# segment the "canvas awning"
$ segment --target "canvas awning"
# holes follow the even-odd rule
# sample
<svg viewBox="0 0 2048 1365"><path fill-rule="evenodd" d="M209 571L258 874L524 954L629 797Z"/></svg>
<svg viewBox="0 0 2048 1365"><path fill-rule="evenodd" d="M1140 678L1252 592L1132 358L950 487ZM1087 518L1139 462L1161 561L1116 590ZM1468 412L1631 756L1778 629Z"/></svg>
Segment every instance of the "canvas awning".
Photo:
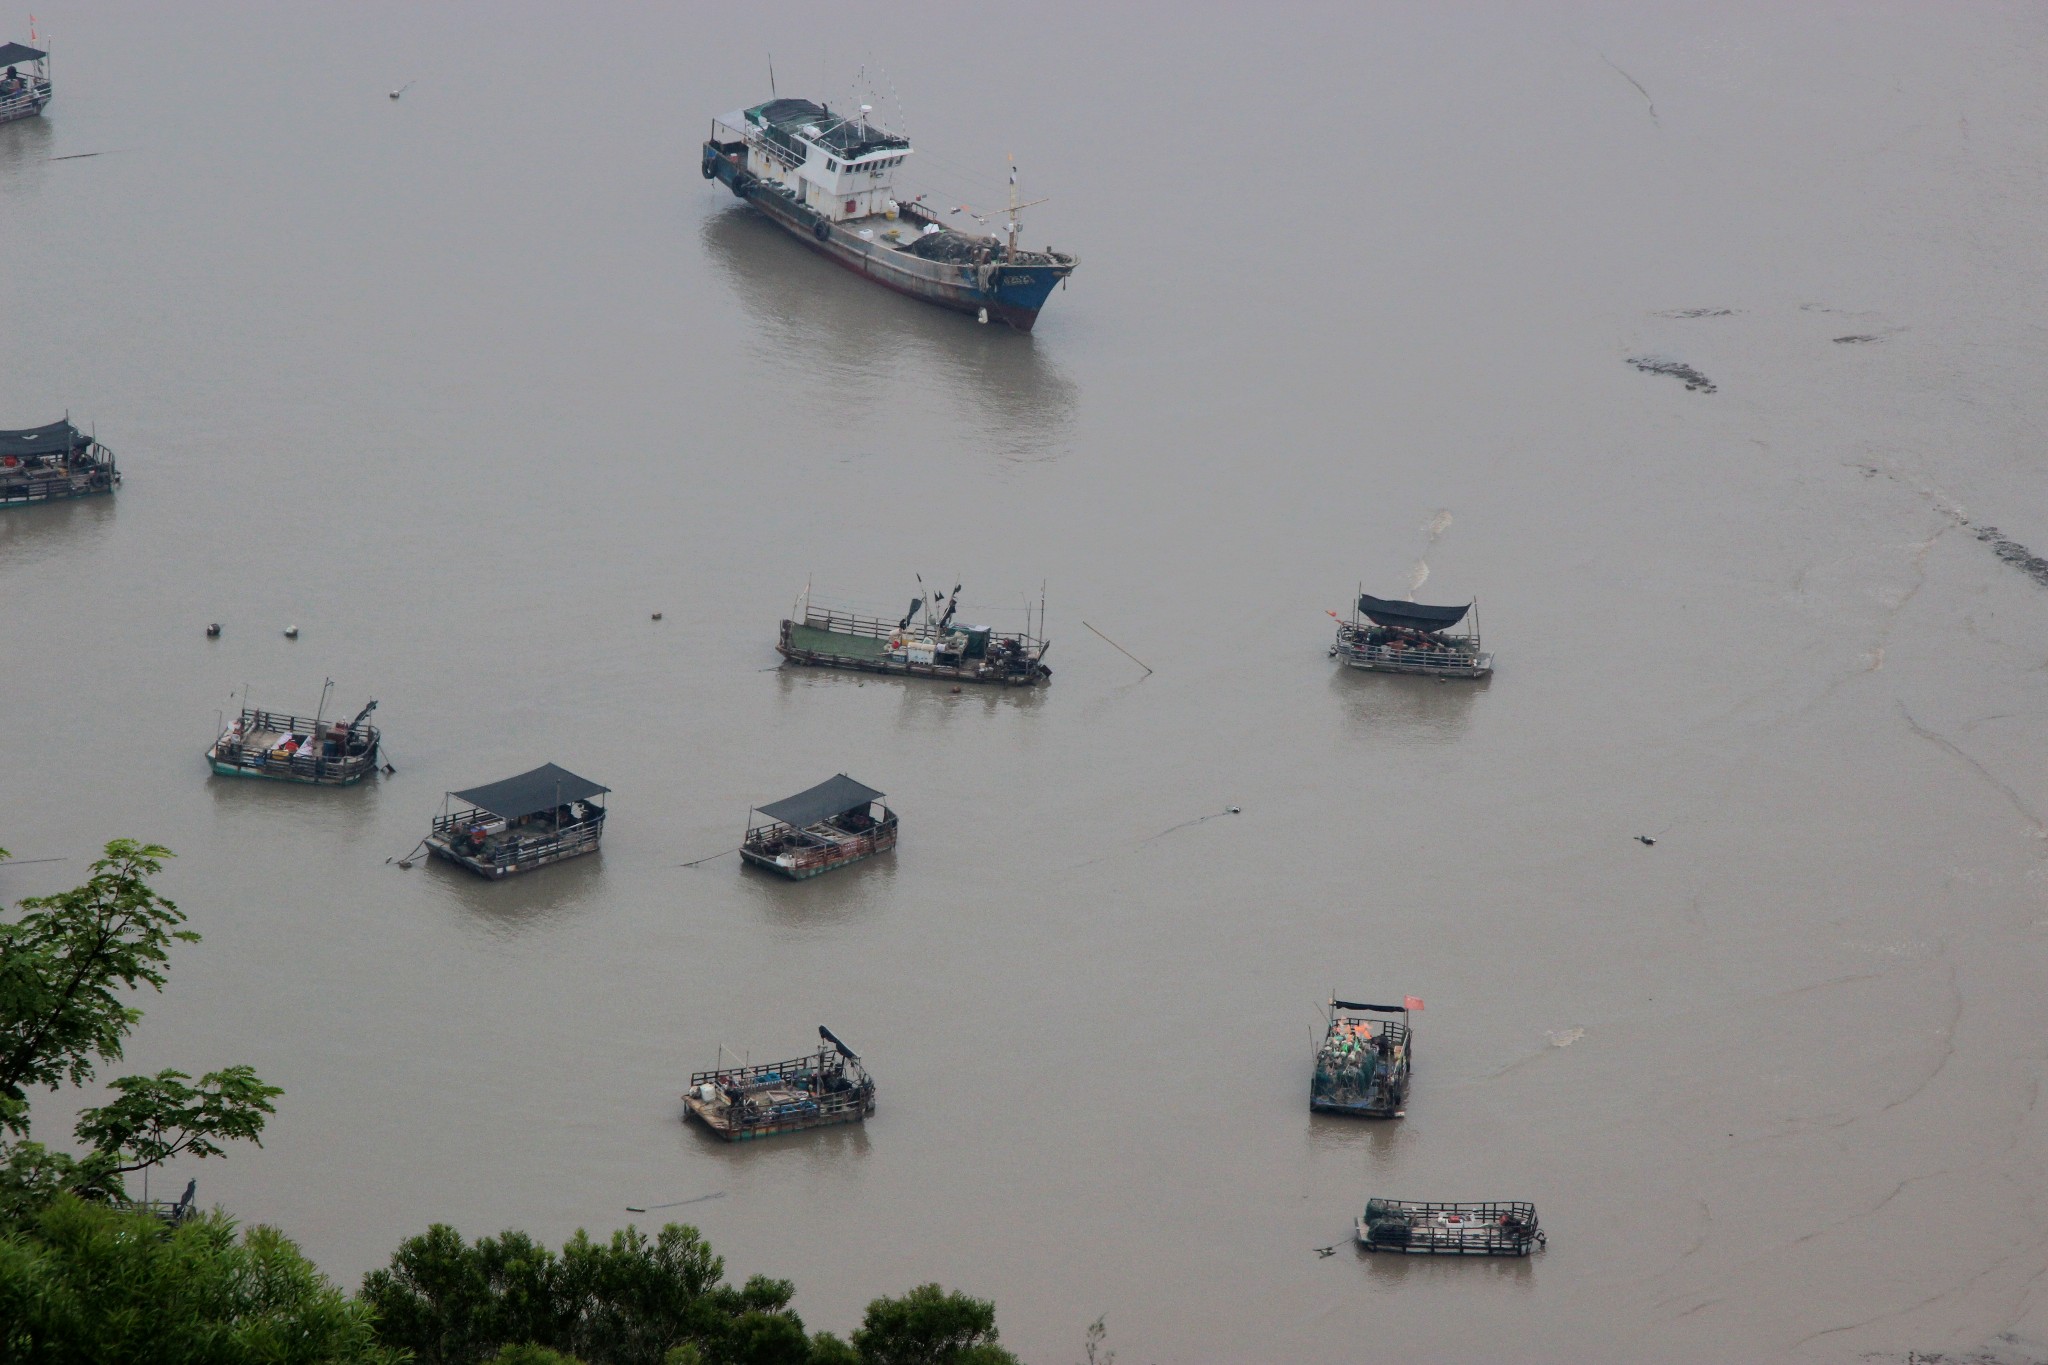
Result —
<svg viewBox="0 0 2048 1365"><path fill-rule="evenodd" d="M15 456L46 455L84 447L89 443L89 438L66 420L35 428L15 430L0 430L0 456Z"/></svg>
<svg viewBox="0 0 2048 1365"><path fill-rule="evenodd" d="M871 802L882 798L884 794L841 774L784 800L755 808L766 817L801 830L847 811L864 808Z"/></svg>
<svg viewBox="0 0 2048 1365"><path fill-rule="evenodd" d="M1433 632L1442 631L1460 622L1470 609L1470 604L1453 607L1423 605L1413 602L1384 600L1368 595L1360 595L1358 609L1376 624L1391 627L1402 627Z"/></svg>
<svg viewBox="0 0 2048 1365"><path fill-rule="evenodd" d="M568 802L586 800L595 795L607 793L611 790L550 763L526 773L484 786L451 793L453 797L504 819L510 820L551 810Z"/></svg>
<svg viewBox="0 0 2048 1365"><path fill-rule="evenodd" d="M1331 1004L1332 1009L1369 1011L1387 1013L1404 1013L1409 1012L1402 1006L1381 1005L1332 999Z"/></svg>
<svg viewBox="0 0 2048 1365"><path fill-rule="evenodd" d="M47 53L17 42L10 41L0 46L0 68L10 65L36 61L46 57Z"/></svg>

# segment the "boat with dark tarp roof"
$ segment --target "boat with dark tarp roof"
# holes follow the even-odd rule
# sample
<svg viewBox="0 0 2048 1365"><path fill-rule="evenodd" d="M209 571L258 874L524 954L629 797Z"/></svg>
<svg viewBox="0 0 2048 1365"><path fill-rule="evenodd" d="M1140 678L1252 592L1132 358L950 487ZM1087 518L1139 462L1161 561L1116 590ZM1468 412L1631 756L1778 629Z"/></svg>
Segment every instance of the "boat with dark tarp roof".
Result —
<svg viewBox="0 0 2048 1365"><path fill-rule="evenodd" d="M30 429L0 430L0 507L69 499L112 493L122 480L113 453L86 432L81 432L67 419Z"/></svg>
<svg viewBox="0 0 2048 1365"><path fill-rule="evenodd" d="M722 1139L735 1142L837 1124L862 1122L875 1113L875 1083L865 1070L860 1058L824 1026L819 1026L820 1046L813 1055L777 1062L720 1068L693 1073L684 1100L686 1118L693 1118Z"/></svg>
<svg viewBox="0 0 2048 1365"><path fill-rule="evenodd" d="M0 44L0 123L38 116L54 94L49 73L49 52L22 43L10 41Z"/></svg>
<svg viewBox="0 0 2048 1365"><path fill-rule="evenodd" d="M726 185L731 192L827 259L892 290L1029 332L1052 289L1070 276L1079 261L1073 253L1020 248L1021 223L1015 165L1010 167L1010 198L1002 234L969 235L946 224L937 206L896 196L895 176L913 150L907 138L880 128L866 105L851 117L806 99L784 98L719 115L702 149L701 174ZM947 218L986 219L964 204L942 211Z"/></svg>
<svg viewBox="0 0 2048 1365"><path fill-rule="evenodd" d="M1438 606L1376 598L1360 592L1351 619L1338 618L1336 638L1328 652L1350 667L1368 671L1469 678L1485 678L1493 672L1493 654L1482 651L1477 621L1476 600L1461 606Z"/></svg>
<svg viewBox="0 0 2048 1365"><path fill-rule="evenodd" d="M841 774L793 796L752 810L740 851L744 862L791 879L807 879L896 847L899 817L884 804L884 794Z"/></svg>
<svg viewBox="0 0 2048 1365"><path fill-rule="evenodd" d="M500 878L598 851L607 812L601 798L611 790L551 763L522 774L477 788L449 793L425 843L430 852L488 878Z"/></svg>

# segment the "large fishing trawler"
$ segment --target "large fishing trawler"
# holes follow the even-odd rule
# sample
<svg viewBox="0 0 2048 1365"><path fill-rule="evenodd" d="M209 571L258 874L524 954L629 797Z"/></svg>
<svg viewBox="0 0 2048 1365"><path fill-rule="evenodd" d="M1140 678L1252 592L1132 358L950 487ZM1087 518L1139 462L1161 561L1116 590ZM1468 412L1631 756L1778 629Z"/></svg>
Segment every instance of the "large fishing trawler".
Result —
<svg viewBox="0 0 2048 1365"><path fill-rule="evenodd" d="M1001 235L966 235L939 221L942 210L917 198L898 199L895 187L897 170L913 152L909 139L877 127L866 104L850 117L806 99L778 99L716 117L702 151L701 174L726 184L732 192L828 259L899 292L1029 333L1049 293L1072 273L1079 258L1071 253L1020 248L1021 221L1014 162L1010 170L1008 215ZM948 216L980 217L963 204L943 211Z"/></svg>

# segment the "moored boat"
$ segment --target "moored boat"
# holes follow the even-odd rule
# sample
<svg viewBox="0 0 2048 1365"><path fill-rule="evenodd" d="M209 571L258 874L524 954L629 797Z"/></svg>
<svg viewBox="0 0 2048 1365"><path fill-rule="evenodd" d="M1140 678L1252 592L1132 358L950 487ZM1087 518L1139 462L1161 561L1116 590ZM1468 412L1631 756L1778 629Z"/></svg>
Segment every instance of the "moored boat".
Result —
<svg viewBox="0 0 2048 1365"><path fill-rule="evenodd" d="M819 1026L820 1044L815 1054L779 1062L719 1068L693 1073L683 1098L686 1118L694 1118L723 1140L738 1142L829 1125L862 1122L876 1112L875 1085L858 1056L823 1026Z"/></svg>
<svg viewBox="0 0 2048 1365"><path fill-rule="evenodd" d="M967 235L940 221L940 209L917 200L896 197L896 171L913 152L909 139L881 128L865 104L852 117L808 100L789 97L717 116L702 150L701 170L827 259L895 291L1029 332L1051 290L1071 275L1079 260L1071 253L1020 248L1021 223L1014 164L1010 172L1010 201L1003 235ZM946 215L980 217L965 206L954 206Z"/></svg>
<svg viewBox="0 0 2048 1365"><path fill-rule="evenodd" d="M36 428L0 431L0 507L22 505L112 493L122 480L113 453L65 419Z"/></svg>
<svg viewBox="0 0 2048 1365"><path fill-rule="evenodd" d="M1499 1256L1526 1256L1547 1243L1532 1202L1488 1202L1454 1203L1405 1201L1370 1198L1356 1226L1356 1240L1366 1251L1420 1254Z"/></svg>
<svg viewBox="0 0 2048 1365"><path fill-rule="evenodd" d="M1328 653L1349 666L1367 671L1469 678L1485 678L1493 672L1493 655L1482 650L1477 624L1476 601L1460 606L1435 606L1377 598L1360 592L1351 619L1338 618L1336 638Z"/></svg>
<svg viewBox="0 0 2048 1365"><path fill-rule="evenodd" d="M424 844L431 853L487 878L501 878L598 851L607 811L600 798L611 790L550 763L523 774L477 788L448 793Z"/></svg>
<svg viewBox="0 0 2048 1365"><path fill-rule="evenodd" d="M372 699L352 721L325 718L324 708L328 692L323 688L320 710L311 718L244 706L205 754L215 774L261 778L317 785L342 786L354 784L376 770L381 736L367 720L379 703Z"/></svg>
<svg viewBox="0 0 2048 1365"><path fill-rule="evenodd" d="M1401 1005L1379 1005L1331 999L1327 1008L1327 1030L1316 1056L1310 1096L1312 1111L1388 1118L1402 1116L1411 1073L1412 1037L1409 1012L1422 1008L1422 1000L1411 996Z"/></svg>
<svg viewBox="0 0 2048 1365"><path fill-rule="evenodd" d="M920 592L899 622L815 602L808 590L781 625L776 649L787 660L796 664L937 679L950 682L1029 687L1050 680L1052 670L1043 662L1050 641L1025 631L1000 631L986 625L955 623L960 590L957 584L951 595Z"/></svg>
<svg viewBox="0 0 2048 1365"><path fill-rule="evenodd" d="M744 862L791 879L807 879L896 847L899 817L884 804L884 794L841 774L802 792L751 811L740 851Z"/></svg>
<svg viewBox="0 0 2048 1365"><path fill-rule="evenodd" d="M0 123L38 116L53 96L48 52L21 43L9 41L0 45Z"/></svg>

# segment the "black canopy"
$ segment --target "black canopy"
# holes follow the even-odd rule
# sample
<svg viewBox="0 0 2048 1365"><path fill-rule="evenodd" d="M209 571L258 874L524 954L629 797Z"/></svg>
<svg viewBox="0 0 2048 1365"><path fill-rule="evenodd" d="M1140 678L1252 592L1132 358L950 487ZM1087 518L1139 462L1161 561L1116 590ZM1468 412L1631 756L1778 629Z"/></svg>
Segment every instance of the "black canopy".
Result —
<svg viewBox="0 0 2048 1365"><path fill-rule="evenodd" d="M16 430L0 430L0 456L46 455L86 447L90 439L66 420L35 428Z"/></svg>
<svg viewBox="0 0 2048 1365"><path fill-rule="evenodd" d="M871 802L881 798L884 794L841 774L793 796L755 809L771 819L801 830L847 811L864 808Z"/></svg>
<svg viewBox="0 0 2048 1365"><path fill-rule="evenodd" d="M12 41L0 46L0 67L39 60L47 56L46 52Z"/></svg>
<svg viewBox="0 0 2048 1365"><path fill-rule="evenodd" d="M1361 594L1358 604L1359 610L1380 626L1403 627L1432 632L1442 631L1460 622L1470 609L1470 604L1454 607L1432 606L1402 601L1391 601Z"/></svg>
<svg viewBox="0 0 2048 1365"><path fill-rule="evenodd" d="M611 789L582 778L550 762L524 774L480 787L450 794L456 798L504 819L510 820L551 810L567 802L586 800L594 795L606 793Z"/></svg>
<svg viewBox="0 0 2048 1365"><path fill-rule="evenodd" d="M1407 1013L1406 1007L1371 1004L1332 999L1331 1003L1332 1009L1358 1010L1388 1013Z"/></svg>

